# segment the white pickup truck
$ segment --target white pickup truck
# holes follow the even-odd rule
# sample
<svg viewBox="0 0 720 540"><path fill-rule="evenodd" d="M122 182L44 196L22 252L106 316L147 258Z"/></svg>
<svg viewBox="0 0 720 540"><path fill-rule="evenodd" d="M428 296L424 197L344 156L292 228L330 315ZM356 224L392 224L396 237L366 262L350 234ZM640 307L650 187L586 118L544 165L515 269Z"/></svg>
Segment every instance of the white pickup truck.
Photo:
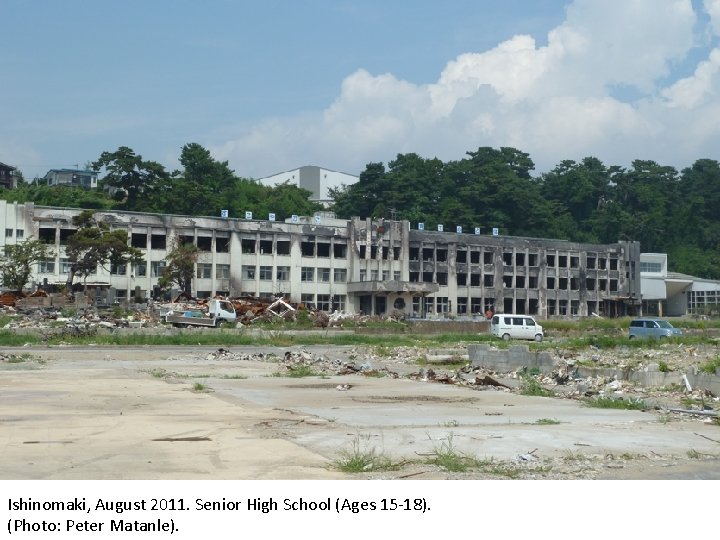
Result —
<svg viewBox="0 0 720 540"><path fill-rule="evenodd" d="M180 327L198 326L215 327L219 326L223 321L236 322L236 313L232 303L226 300L212 299L208 303L207 311L199 311L194 310L178 312L174 311L167 312L164 317L164 322Z"/></svg>

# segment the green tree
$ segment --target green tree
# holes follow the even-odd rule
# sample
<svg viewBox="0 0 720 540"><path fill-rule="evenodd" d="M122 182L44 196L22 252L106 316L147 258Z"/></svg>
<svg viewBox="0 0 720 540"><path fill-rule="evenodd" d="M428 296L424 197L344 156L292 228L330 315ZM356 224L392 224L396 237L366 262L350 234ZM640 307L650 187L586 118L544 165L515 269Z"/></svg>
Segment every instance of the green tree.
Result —
<svg viewBox="0 0 720 540"><path fill-rule="evenodd" d="M164 290L168 290L173 284L177 284L186 298L190 298L192 291L192 283L195 271L195 265L198 259L199 249L192 243L181 243L177 238L174 243L173 247L166 257L166 265L158 282L159 287Z"/></svg>
<svg viewBox="0 0 720 540"><path fill-rule="evenodd" d="M99 171L104 168L106 173L103 179L103 184L120 189L119 193L124 193L125 199L124 207L128 210L145 210L151 202L151 196L154 190L163 180L167 180L169 176L162 165L153 161L145 161L130 148L123 146L114 152L103 152L98 160L92 164L94 170Z"/></svg>
<svg viewBox="0 0 720 540"><path fill-rule="evenodd" d="M128 245L128 231L119 229L111 230L108 224L96 220L93 211L85 210L71 220L78 229L68 238L65 251L70 264L70 269L66 283L67 288L71 289L76 277L86 277L96 270L98 266L105 267L109 264L114 265L131 263L136 264L142 261L142 254L138 249Z"/></svg>
<svg viewBox="0 0 720 540"><path fill-rule="evenodd" d="M7 244L4 248L4 253L0 265L0 274L2 278L2 284L14 291L21 292L28 282L31 275L33 265L52 255L52 253L46 244L38 240L26 240L25 242L14 244Z"/></svg>

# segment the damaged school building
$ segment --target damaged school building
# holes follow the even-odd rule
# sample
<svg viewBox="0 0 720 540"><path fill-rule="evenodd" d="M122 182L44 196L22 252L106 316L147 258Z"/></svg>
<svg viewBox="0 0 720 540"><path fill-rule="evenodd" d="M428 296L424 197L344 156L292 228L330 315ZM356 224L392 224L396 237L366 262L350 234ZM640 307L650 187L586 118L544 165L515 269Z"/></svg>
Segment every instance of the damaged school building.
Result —
<svg viewBox="0 0 720 540"><path fill-rule="evenodd" d="M116 301L151 298L175 240L193 243L200 249L192 291L197 297L232 296L283 297L290 302L303 303L325 311L418 317L466 316L483 314L487 311L536 315L540 317L601 315L614 316L638 314L641 310L640 283L640 246L636 241L604 245L532 238L424 231L413 228L408 221L360 219L336 219L332 213L319 213L311 217L294 216L284 221L169 215L116 211L98 211L94 217L114 229L127 230L129 243L143 252L144 260L141 264L98 269L86 281L105 286ZM47 243L55 255L39 263L31 279L35 285L64 283L70 266L63 247L74 230L72 219L80 210L0 201L0 218L6 226L2 245L35 238Z"/></svg>

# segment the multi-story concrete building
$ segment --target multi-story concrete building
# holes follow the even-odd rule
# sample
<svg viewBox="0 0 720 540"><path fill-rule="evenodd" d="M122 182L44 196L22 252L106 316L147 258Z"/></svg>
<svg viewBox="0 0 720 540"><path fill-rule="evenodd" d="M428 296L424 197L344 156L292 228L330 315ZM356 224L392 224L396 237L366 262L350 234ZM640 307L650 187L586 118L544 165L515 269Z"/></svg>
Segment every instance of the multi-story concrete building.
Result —
<svg viewBox="0 0 720 540"><path fill-rule="evenodd" d="M344 185L351 185L355 183L359 180L358 176L331 170L315 166L303 166L298 168L258 179L261 184L272 186L276 186L287 182L288 183L310 191L311 193L309 200L327 205L332 201L329 190L332 188L338 188Z"/></svg>
<svg viewBox="0 0 720 540"><path fill-rule="evenodd" d="M88 189L92 189L97 188L98 173L94 171L75 169L50 169L43 178L47 185L54 186L62 185L74 187L82 187Z"/></svg>
<svg viewBox="0 0 720 540"><path fill-rule="evenodd" d="M14 189L17 185L17 178L15 175L16 167L11 166L0 162L0 187L7 189Z"/></svg>
<svg viewBox="0 0 720 540"><path fill-rule="evenodd" d="M281 295L293 302L313 303L318 309L383 314L398 312L411 316L460 316L481 314L490 309L501 312L536 314L541 317L601 314L613 316L640 312L639 243L628 242L606 245L573 243L557 240L433 232L412 229L409 222L362 219L341 220L323 212L312 217L293 217L284 222L122 212L98 212L96 217L112 227L128 231L128 243L142 251L145 261L133 267L99 268L91 280L110 285L119 299L151 295L175 239L196 244L199 249L193 292L201 298L216 295L272 297ZM32 279L37 283L64 283L70 264L64 254L64 243L73 232L72 217L81 210L0 202L0 217L7 230L23 232L3 239L8 244L20 238L38 238L53 247L54 256L40 263Z"/></svg>

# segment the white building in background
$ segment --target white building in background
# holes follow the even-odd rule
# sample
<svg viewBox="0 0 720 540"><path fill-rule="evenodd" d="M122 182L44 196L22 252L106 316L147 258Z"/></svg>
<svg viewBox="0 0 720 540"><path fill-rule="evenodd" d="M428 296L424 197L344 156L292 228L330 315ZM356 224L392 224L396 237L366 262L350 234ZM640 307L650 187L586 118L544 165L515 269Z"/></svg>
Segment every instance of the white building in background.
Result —
<svg viewBox="0 0 720 540"><path fill-rule="evenodd" d="M667 254L657 253L642 253L640 257L641 289L643 304L643 313L647 315L666 316L703 315L702 314L720 313L720 281L705 279L674 272L667 272Z"/></svg>
<svg viewBox="0 0 720 540"><path fill-rule="evenodd" d="M287 182L292 185L311 191L310 200L327 206L332 200L329 193L329 189L353 184L360 180L358 176L331 170L316 166L303 166L299 168L258 179L261 184L271 186L276 186Z"/></svg>
<svg viewBox="0 0 720 540"><path fill-rule="evenodd" d="M55 186L64 185L74 187L82 187L88 189L97 189L98 173L94 171L75 169L50 169L42 179L50 186Z"/></svg>

